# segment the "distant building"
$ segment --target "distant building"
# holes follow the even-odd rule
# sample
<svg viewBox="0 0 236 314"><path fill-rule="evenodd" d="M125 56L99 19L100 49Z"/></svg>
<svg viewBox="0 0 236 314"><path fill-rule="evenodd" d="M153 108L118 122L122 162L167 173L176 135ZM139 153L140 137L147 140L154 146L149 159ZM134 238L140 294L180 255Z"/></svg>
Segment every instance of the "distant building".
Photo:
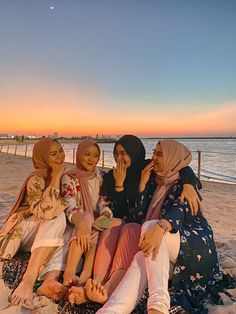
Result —
<svg viewBox="0 0 236 314"><path fill-rule="evenodd" d="M59 136L58 132L54 132L53 137L55 139L57 139Z"/></svg>
<svg viewBox="0 0 236 314"><path fill-rule="evenodd" d="M0 139L5 139L9 138L9 135L7 134L0 134Z"/></svg>

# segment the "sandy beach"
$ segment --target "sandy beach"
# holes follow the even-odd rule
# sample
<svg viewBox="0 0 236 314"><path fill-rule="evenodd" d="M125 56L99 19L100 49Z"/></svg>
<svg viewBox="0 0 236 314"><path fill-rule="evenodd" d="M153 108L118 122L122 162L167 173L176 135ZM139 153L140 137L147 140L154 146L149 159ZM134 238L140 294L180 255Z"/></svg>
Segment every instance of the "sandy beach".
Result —
<svg viewBox="0 0 236 314"><path fill-rule="evenodd" d="M236 230L235 226L236 200L236 185L227 184L203 181L203 188L201 192L203 198L204 212L206 217L213 228L221 265L224 271L231 273L236 278ZM0 153L0 214L0 224L2 224L7 213L10 209L25 178L33 169L30 157L16 156ZM10 314L15 313L57 313L56 305L47 299L35 297L35 301L38 305L37 309L33 311L27 310L22 310L18 307L14 307L8 304L7 297L10 293L10 289L6 287L0 276L0 313ZM236 303L233 303L229 298L225 296L223 306L212 306L208 309L210 314L236 314ZM236 298L236 289L230 291ZM67 164L68 169L74 166L70 164Z"/></svg>

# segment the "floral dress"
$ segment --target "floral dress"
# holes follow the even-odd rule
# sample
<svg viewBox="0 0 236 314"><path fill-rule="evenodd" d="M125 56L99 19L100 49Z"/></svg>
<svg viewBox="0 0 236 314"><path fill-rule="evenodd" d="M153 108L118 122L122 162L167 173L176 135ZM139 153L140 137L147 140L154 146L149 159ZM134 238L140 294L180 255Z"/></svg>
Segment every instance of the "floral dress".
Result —
<svg viewBox="0 0 236 314"><path fill-rule="evenodd" d="M108 206L102 200L98 203L100 189L102 182L102 174L99 169L96 169L94 177L88 179L88 187L92 198L92 202L94 210L94 214L92 215L83 208L82 203L82 199L80 183L78 178L67 174L62 177L62 183L61 181L62 189L62 194L67 204L66 214L68 219L70 223L72 223L71 219L73 214L77 212L84 215L84 220L87 225L91 231L91 236L92 244L96 245L98 241L100 232L92 228L92 224L95 218L102 214L105 211L109 212L112 218L112 212ZM76 238L75 229L70 240L70 241Z"/></svg>
<svg viewBox="0 0 236 314"><path fill-rule="evenodd" d="M170 188L161 208L161 218L168 220L172 226L172 233L180 232L180 248L177 260L174 266L173 274L169 286L173 293L172 298L172 306L177 305L181 306L189 313L195 313L195 311L204 301L215 284L222 279L222 274L219 269L219 264L212 229L202 214L199 210L196 216L192 216L190 208L187 202L181 203L178 200L183 188L182 184L178 182ZM133 214L137 216L139 212L143 212L143 208L148 208L156 186L154 177L151 178L145 192L140 194L140 201Z"/></svg>
<svg viewBox="0 0 236 314"><path fill-rule="evenodd" d="M182 186L177 184L169 191L168 195L163 204L161 212L162 218L167 219L172 225L172 232L180 232L180 248L178 257L174 269L170 287L175 290L175 295L173 299L173 303L179 304L186 308L197 307L202 302L216 282L222 278L222 274L219 269L219 264L212 229L202 214L200 210L198 212L196 216L192 216L189 206L187 202L179 203L177 200L182 191Z"/></svg>
<svg viewBox="0 0 236 314"><path fill-rule="evenodd" d="M25 223L30 216L33 220L39 224L42 221L46 220L50 220L54 218L54 211L61 212L65 211L66 205L58 190L49 186L45 190L45 182L43 178L36 175L32 175L29 179L27 183L24 198L16 212L11 215L5 224L0 232L0 259L11 259L15 254L18 250L22 241L24 228Z"/></svg>
<svg viewBox="0 0 236 314"><path fill-rule="evenodd" d="M79 179L67 174L62 177L61 185L62 195L67 204L66 213L69 221L71 222L71 218L74 213L78 212L82 214L86 212L85 211L82 206L81 188L80 186ZM108 211L112 214L111 210L110 210L105 201L98 202L100 189L102 182L102 174L99 169L96 169L94 177L88 180L88 185L89 189L92 199L94 210L94 214L101 215L104 211Z"/></svg>

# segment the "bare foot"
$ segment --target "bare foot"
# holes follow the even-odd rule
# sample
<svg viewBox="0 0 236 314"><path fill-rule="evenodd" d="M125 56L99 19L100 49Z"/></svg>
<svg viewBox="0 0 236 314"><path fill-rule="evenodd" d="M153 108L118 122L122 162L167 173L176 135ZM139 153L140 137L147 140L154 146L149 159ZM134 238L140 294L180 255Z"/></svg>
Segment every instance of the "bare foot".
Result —
<svg viewBox="0 0 236 314"><path fill-rule="evenodd" d="M79 280L78 284L80 285L84 285L86 282L91 276L92 275L91 272L85 271L83 270L78 279L79 279Z"/></svg>
<svg viewBox="0 0 236 314"><path fill-rule="evenodd" d="M104 304L107 300L108 299L107 292L104 286L94 280L90 279L88 279L86 283L85 287L87 298L91 301L96 302L102 304Z"/></svg>
<svg viewBox="0 0 236 314"><path fill-rule="evenodd" d="M46 279L42 284L37 290L36 293L40 296L45 296L53 299L58 301L63 299L65 296L68 290L65 286L57 281L53 278L49 278L51 279Z"/></svg>
<svg viewBox="0 0 236 314"><path fill-rule="evenodd" d="M63 285L69 288L69 287L73 286L77 286L80 282L80 280L78 276L77 276L73 273L68 272L64 272L63 279Z"/></svg>
<svg viewBox="0 0 236 314"><path fill-rule="evenodd" d="M73 286L68 290L69 294L68 299L71 304L79 304L77 305L84 303L84 302L88 301L86 294L86 292L84 287L75 287Z"/></svg>
<svg viewBox="0 0 236 314"><path fill-rule="evenodd" d="M32 282L22 280L18 287L15 290L12 294L10 298L11 303L14 305L22 306L24 304L25 306L30 308L33 307L33 286Z"/></svg>

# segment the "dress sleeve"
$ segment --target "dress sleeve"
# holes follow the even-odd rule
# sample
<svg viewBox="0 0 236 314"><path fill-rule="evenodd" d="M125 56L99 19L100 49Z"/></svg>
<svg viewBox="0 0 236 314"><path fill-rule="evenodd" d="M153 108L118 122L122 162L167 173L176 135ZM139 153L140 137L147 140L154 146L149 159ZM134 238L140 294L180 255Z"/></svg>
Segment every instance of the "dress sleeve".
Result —
<svg viewBox="0 0 236 314"><path fill-rule="evenodd" d="M111 207L114 217L121 218L123 218L126 214L127 216L127 212L129 205L129 203L126 194L125 190L120 192L114 191L114 193L112 197Z"/></svg>
<svg viewBox="0 0 236 314"><path fill-rule="evenodd" d="M55 211L57 214L65 211L66 205L63 199L60 194L59 190L51 187L50 184L45 190L45 182L43 178L36 176L32 176L29 180L27 184L27 189L26 196L27 202L29 206L29 210L35 217L43 219L51 219L55 218Z"/></svg>
<svg viewBox="0 0 236 314"><path fill-rule="evenodd" d="M189 210L186 200L183 204L177 201L173 203L173 204L163 215L163 211L162 214L162 218L168 220L172 227L172 231L171 232L175 233L181 229L182 229L186 214L186 211L190 211Z"/></svg>
<svg viewBox="0 0 236 314"><path fill-rule="evenodd" d="M142 224L145 221L147 213L152 197L157 186L157 184L155 180L155 176L156 175L152 174L147 184L145 189L142 193L138 193L137 196L135 203L133 207L129 209L128 221Z"/></svg>
<svg viewBox="0 0 236 314"><path fill-rule="evenodd" d="M202 187L202 185L200 181L196 176L194 172L191 167L187 166L187 167L181 169L179 173L180 173L180 177L182 185L183 184L191 184L196 190L200 190Z"/></svg>
<svg viewBox="0 0 236 314"><path fill-rule="evenodd" d="M73 222L71 221L72 215L76 212L83 213L83 212L80 195L80 187L79 182L70 176L66 174L62 177L61 183L61 187L62 195L67 205L66 212L67 217L70 222Z"/></svg>
<svg viewBox="0 0 236 314"><path fill-rule="evenodd" d="M109 207L112 212L114 217L119 218L123 218L124 215L127 214L128 202L125 191L117 192L114 187L115 185L112 172L110 171L104 175L103 182L100 191L100 197L99 202L101 202L102 206L105 207Z"/></svg>

